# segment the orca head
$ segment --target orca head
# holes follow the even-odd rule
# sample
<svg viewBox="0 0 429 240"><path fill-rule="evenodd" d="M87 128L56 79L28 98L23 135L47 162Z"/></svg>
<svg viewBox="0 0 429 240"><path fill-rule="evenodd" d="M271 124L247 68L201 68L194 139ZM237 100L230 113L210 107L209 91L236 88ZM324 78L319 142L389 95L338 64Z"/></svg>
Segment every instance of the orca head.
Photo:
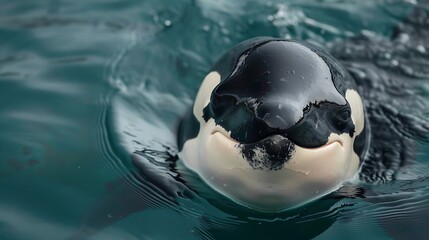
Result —
<svg viewBox="0 0 429 240"><path fill-rule="evenodd" d="M236 201L252 208L264 211L277 211L297 206L333 191L341 186L343 182L355 176L360 166L360 152L356 152L354 145L356 137L363 132L364 124L363 105L352 78L335 59L315 46L305 43L280 39L258 38L241 43L223 56L203 82L194 104L193 115L198 120L199 130L197 136L184 143L181 156L187 166L196 172L214 189Z"/></svg>

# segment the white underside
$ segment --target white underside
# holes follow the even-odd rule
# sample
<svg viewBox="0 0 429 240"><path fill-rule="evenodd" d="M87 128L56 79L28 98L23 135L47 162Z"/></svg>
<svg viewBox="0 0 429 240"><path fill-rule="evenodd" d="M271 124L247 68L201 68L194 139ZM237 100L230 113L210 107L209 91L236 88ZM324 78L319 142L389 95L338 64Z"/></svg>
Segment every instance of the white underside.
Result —
<svg viewBox="0 0 429 240"><path fill-rule="evenodd" d="M216 125L213 119L205 122L202 116L204 107L209 103L212 90L220 83L220 75L216 72L211 72L205 78L196 98L193 111L200 124L200 130L197 137L186 141L179 155L187 167L194 171L215 190L237 202L254 209L264 211L280 211L298 206L325 195L341 187L344 182L352 178L357 174L359 166L359 156L352 150L355 137L361 133L363 129L364 119L362 101L357 92L353 90L347 90L346 98L351 107L353 121L356 127L353 139L347 134L331 134L326 145L318 148L304 148L297 146L290 160L279 170L254 169L243 156L237 142L231 139L229 133L219 125ZM263 149L256 149L256 155L263 160L265 154Z"/></svg>

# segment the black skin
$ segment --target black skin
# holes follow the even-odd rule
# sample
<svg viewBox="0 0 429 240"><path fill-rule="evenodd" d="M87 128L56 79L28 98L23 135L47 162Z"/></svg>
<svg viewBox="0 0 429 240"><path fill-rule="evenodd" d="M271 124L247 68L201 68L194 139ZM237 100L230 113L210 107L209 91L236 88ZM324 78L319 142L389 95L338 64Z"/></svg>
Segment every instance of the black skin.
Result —
<svg viewBox="0 0 429 240"><path fill-rule="evenodd" d="M231 133L231 138L240 143L242 153L252 167L259 169L280 170L293 154L296 145L308 148L315 148L325 145L331 133L354 135L355 127L351 118L351 108L344 95L348 89L357 89L353 79L341 65L331 56L319 48L308 43L263 37L251 39L241 43L230 50L219 59L212 70L221 74L221 82L212 92L210 102L203 110L205 122L211 119ZM184 142L190 138L194 138L198 134L199 124L190 110L179 130L179 144L180 149ZM263 148L267 154L263 162L254 159L255 153L254 148ZM364 145L367 133L365 129L357 141L357 146ZM357 154L362 156L364 147L355 147Z"/></svg>
<svg viewBox="0 0 429 240"><path fill-rule="evenodd" d="M361 173L361 179L370 182L391 182L396 172L416 157L412 154L415 150L416 142L426 140L429 133L429 125L427 120L405 114L398 110L392 99L398 100L402 105L406 104L418 111L424 111L428 109L417 109L415 92L401 91L402 84L408 84L429 76L429 53L415 53L415 46L421 45L429 50L429 1L422 1L394 30L391 39L382 39L363 36L350 39L345 42L335 43L328 51L342 63L350 74L356 79L357 87L362 97L366 102L366 112L370 123L371 135L371 145ZM177 198L192 198L198 195L206 196L198 189L190 188L175 169L176 156L167 153L171 151L167 148L164 153L150 153L145 150L133 153L133 162L136 168L132 174L142 186L138 189L130 189L127 176L106 186L106 194L82 222L81 229L70 239L86 239L106 227L132 214L152 207L146 200L151 197L160 202L159 195L152 197L153 191L164 194L164 201L171 204L177 204ZM333 205L338 199L359 197L365 198L370 202L384 202L388 205L397 204L397 199L391 199L363 189L352 188L352 190L340 190L296 211L269 215L260 214L237 205L221 196L207 200L226 213L233 215L237 221L243 221L239 226L230 225L228 229L223 226L219 227L220 219L202 218L203 227L194 231L203 239L224 239L229 238L252 239L260 237L267 239L267 233L285 228L288 239L311 239L322 233L334 223L341 211L347 211L348 206L341 206L341 209L328 211L326 217L320 217L319 213L323 213ZM394 239L419 239L426 233L425 222L420 220L429 218L429 209L423 208L416 212L412 212L400 218L385 218L378 221ZM390 69L374 60L378 56L387 53L397 55L402 65L411 62L415 74L411 75L404 69ZM260 222L254 218L271 219L294 216L299 213L298 220L284 221ZM154 171L151 159L156 156L165 159L165 166L158 166L158 171ZM183 124L181 129L191 136L199 132L190 124ZM405 183L403 188L412 192L415 184L410 181L400 181ZM317 216L310 221L298 222L306 214ZM407 44L401 43L401 37L405 32L411 39ZM116 211L112 219L106 219L106 214L111 213L112 209ZM191 114L187 114L184 121L189 122L194 120ZM393 195L397 198L408 198L408 195ZM181 148L185 139L179 139L179 148ZM409 221L409 219L419 219L421 222ZM386 192L392 189L387 185ZM173 210L180 211L180 209L169 207ZM423 179L422 184L428 182Z"/></svg>
<svg viewBox="0 0 429 240"><path fill-rule="evenodd" d="M353 136L354 128L350 118L350 107L345 98L346 89L357 89L354 81L344 68L331 56L316 46L302 42L262 37L248 40L241 43L231 49L219 59L212 70L218 72L221 76L221 83L213 90L210 103L203 111L205 120L214 118L216 123L224 127L227 131L231 131L231 137L240 143L253 143L274 134L286 135L292 142L304 147L318 147L325 144L330 133L341 133L346 132ZM185 141L196 136L198 132L198 123L190 110L181 124L178 135L179 150ZM324 125L316 130L314 127L316 118ZM308 51L301 49L287 43L294 43L304 46ZM329 72L321 73L319 65L324 65ZM304 137L299 133L312 132ZM324 113L329 110L329 114Z"/></svg>
<svg viewBox="0 0 429 240"><path fill-rule="evenodd" d="M314 46L301 42L269 38L255 38L240 44L219 59L213 70L221 73L221 83L213 90L210 103L204 110L204 117L206 121L211 118L219 125L232 132L230 137L241 143L253 143L271 135L277 134L285 136L294 143L304 147L318 147L327 143L328 137L332 132L353 134L354 127L350 117L350 109L344 95L346 88L354 89L353 80L333 58L324 53L325 60L313 53L316 51L320 53L323 51ZM301 48L297 48L297 44L306 46L314 51L306 51ZM318 65L325 65L328 72L323 73ZM245 48L242 53L236 54L235 48ZM314 126L317 119L322 126L316 129ZM230 62L235 63L234 68L225 67ZM329 71L341 73L333 75ZM311 132L311 134L299 134L303 132ZM324 114L327 110L331 114Z"/></svg>

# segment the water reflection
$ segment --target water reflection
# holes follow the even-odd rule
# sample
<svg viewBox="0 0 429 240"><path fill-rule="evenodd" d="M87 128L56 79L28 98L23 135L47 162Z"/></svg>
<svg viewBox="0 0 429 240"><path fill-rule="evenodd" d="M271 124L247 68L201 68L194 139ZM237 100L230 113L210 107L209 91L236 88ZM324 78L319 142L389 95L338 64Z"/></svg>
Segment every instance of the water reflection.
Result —
<svg viewBox="0 0 429 240"><path fill-rule="evenodd" d="M7 227L0 230L0 238L11 239L47 238L132 239L163 238L206 239L276 237L332 239L336 237L363 238L370 236L402 239L406 237L425 238L425 220L428 216L427 173L429 169L427 136L428 74L428 28L423 6L409 18L403 19L416 3L412 1L330 1L205 1L97 1L2 2L0 10L0 150L1 157L0 166L0 222ZM290 37L309 41L327 48L344 63L361 85L371 117L374 145L369 158L373 160L363 172L363 181L297 210L275 215L258 214L218 196L195 176L182 168L175 157L175 132L177 121L191 104L201 80L221 53L238 42L256 36Z"/></svg>

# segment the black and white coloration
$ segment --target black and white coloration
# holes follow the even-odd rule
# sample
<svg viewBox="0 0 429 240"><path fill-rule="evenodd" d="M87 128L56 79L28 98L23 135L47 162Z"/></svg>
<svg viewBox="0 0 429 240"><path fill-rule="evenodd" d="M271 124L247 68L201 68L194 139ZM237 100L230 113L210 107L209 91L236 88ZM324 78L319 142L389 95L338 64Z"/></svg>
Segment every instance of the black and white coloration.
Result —
<svg viewBox="0 0 429 240"><path fill-rule="evenodd" d="M277 211L297 206L338 189L344 181L352 179L358 171L361 164L360 158L365 152L367 131L364 125L365 119L362 101L358 93L353 79L335 59L315 46L301 42L269 38L255 38L239 44L223 56L204 80L194 103L193 110L184 120L179 131L179 139L180 155L186 166L196 172L211 186L219 192L238 202L255 209L266 211Z"/></svg>

